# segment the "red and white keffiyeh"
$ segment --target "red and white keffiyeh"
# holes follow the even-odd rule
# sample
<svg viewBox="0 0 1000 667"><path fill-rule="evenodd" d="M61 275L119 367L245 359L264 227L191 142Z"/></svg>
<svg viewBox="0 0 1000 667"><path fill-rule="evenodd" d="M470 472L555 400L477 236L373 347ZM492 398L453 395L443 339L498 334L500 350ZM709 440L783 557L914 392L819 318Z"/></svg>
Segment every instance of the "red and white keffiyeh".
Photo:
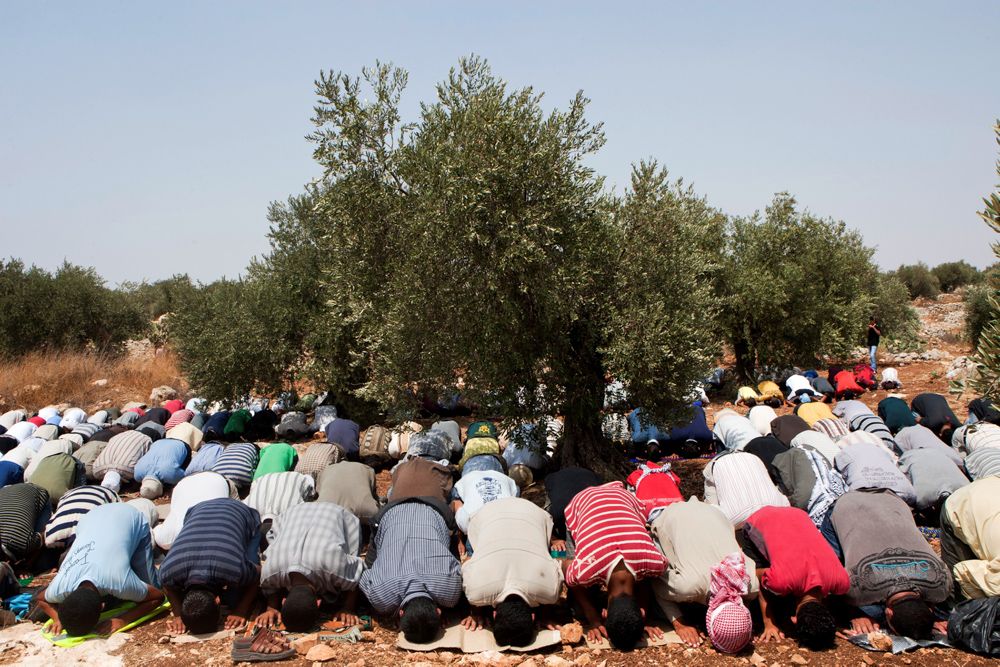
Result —
<svg viewBox="0 0 1000 667"><path fill-rule="evenodd" d="M737 552L728 556L720 563L711 567L711 592L706 620L709 637L716 648L725 653L736 653L749 644L752 638L752 623L750 613L743 602L742 596L748 593L750 580L742 553Z"/></svg>

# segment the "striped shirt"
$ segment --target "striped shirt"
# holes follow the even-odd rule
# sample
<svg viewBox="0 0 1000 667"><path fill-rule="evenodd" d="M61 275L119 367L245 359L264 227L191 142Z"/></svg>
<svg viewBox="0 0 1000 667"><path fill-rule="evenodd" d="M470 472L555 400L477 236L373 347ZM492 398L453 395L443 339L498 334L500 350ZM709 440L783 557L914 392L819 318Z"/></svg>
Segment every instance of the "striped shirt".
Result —
<svg viewBox="0 0 1000 667"><path fill-rule="evenodd" d="M812 425L812 430L822 433L836 443L843 437L849 434L850 431L845 423L838 418L828 418L819 420Z"/></svg>
<svg viewBox="0 0 1000 667"><path fill-rule="evenodd" d="M893 491L909 505L913 505L917 499L913 486L886 451L877 445L862 442L853 444L842 450L835 458L835 466L843 475L851 491L862 489L887 489Z"/></svg>
<svg viewBox="0 0 1000 667"><path fill-rule="evenodd" d="M259 582L258 568L247 558L246 550L260 528L260 517L256 511L236 500L224 498L201 502L189 509L184 520L184 525L158 571L164 587L185 589L197 585L219 592L226 586L248 586Z"/></svg>
<svg viewBox="0 0 1000 667"><path fill-rule="evenodd" d="M259 451L256 445L249 443L236 443L227 446L211 470L224 476L238 486L245 486L251 483L254 471L259 461Z"/></svg>
<svg viewBox="0 0 1000 667"><path fill-rule="evenodd" d="M968 454L982 448L1000 448L1000 426L986 422L979 422L974 424L961 427L955 430L952 439L952 446L959 450Z"/></svg>
<svg viewBox="0 0 1000 667"><path fill-rule="evenodd" d="M965 460L965 467L969 475L974 481L992 475L1000 475L1000 449L992 448L981 448L968 455Z"/></svg>
<svg viewBox="0 0 1000 667"><path fill-rule="evenodd" d="M250 492L244 503L258 511L262 521L272 520L294 505L315 500L317 496L313 479L307 475L294 472L278 472L266 474L258 478L252 483Z"/></svg>
<svg viewBox="0 0 1000 667"><path fill-rule="evenodd" d="M132 481L134 468L139 459L148 451L152 443L152 439L145 434L135 431L127 431L111 438L108 443L95 460L93 466L93 474L98 479L102 479L109 472L114 471L119 473L124 481Z"/></svg>
<svg viewBox="0 0 1000 667"><path fill-rule="evenodd" d="M565 510L566 524L572 536L576 549L575 557L566 570L565 581L567 585L585 587L597 584L606 584L613 570L621 559L637 580L660 577L667 565L665 558L657 549L646 528L646 515L643 507L636 498L625 490L621 482L612 482L599 486L587 488L576 495Z"/></svg>
<svg viewBox="0 0 1000 667"><path fill-rule="evenodd" d="M374 564L361 575L360 588L378 614L393 614L409 600L419 597L430 597L438 606L450 608L457 604L462 594L461 565L449 550L450 534L443 518L433 507L416 501L400 503L388 509L383 516L371 540L377 551Z"/></svg>
<svg viewBox="0 0 1000 667"><path fill-rule="evenodd" d="M898 448L890 430L883 420L875 414L870 415L860 415L851 420L850 427L852 431L865 431L879 437L885 444L889 450L895 452Z"/></svg>
<svg viewBox="0 0 1000 667"><path fill-rule="evenodd" d="M180 424L190 422L194 416L194 412L186 409L180 409L173 413L164 425L165 429L169 430Z"/></svg>
<svg viewBox="0 0 1000 667"><path fill-rule="evenodd" d="M75 427L72 431L72 433L82 436L85 442L88 440L101 429L98 425L89 423L83 423Z"/></svg>
<svg viewBox="0 0 1000 667"><path fill-rule="evenodd" d="M268 534L269 545L263 556L261 584L267 594L278 589L287 589L291 587L290 573L297 573L306 577L319 594L356 589L362 576L364 561L359 556L361 541L360 521L355 516L340 506L330 503L310 503L292 506L275 519Z"/></svg>
<svg viewBox="0 0 1000 667"><path fill-rule="evenodd" d="M884 441L876 435L862 430L854 431L844 437L837 443L842 450L852 445L860 443L865 443L874 445L890 456L894 463L898 460L898 455L886 445Z"/></svg>
<svg viewBox="0 0 1000 667"><path fill-rule="evenodd" d="M52 548L63 548L75 535L77 524L81 517L97 506L120 502L119 496L112 490L99 486L86 486L68 491L59 501L55 512L46 526L44 536L46 546Z"/></svg>
<svg viewBox="0 0 1000 667"><path fill-rule="evenodd" d="M34 484L25 483L6 486L0 489L0 547L13 561L18 561L28 556L42 546L42 535L35 532L34 528L49 500L48 490Z"/></svg>
<svg viewBox="0 0 1000 667"><path fill-rule="evenodd" d="M717 457L704 469L706 502L719 506L735 528L739 529L750 515L765 506L790 507L789 501L774 485L762 460L752 454L741 452L736 452Z"/></svg>

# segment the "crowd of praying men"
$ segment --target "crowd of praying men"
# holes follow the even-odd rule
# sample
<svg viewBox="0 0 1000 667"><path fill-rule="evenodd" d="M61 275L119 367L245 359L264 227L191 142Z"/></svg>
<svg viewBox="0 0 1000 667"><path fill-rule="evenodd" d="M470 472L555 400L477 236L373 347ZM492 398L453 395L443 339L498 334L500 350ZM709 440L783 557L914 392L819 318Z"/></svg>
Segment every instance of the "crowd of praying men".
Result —
<svg viewBox="0 0 1000 667"><path fill-rule="evenodd" d="M170 601L170 630L198 634L250 624L264 632L238 647L246 659L274 658L291 650L270 628L308 633L325 613L344 624L357 624L359 605L381 616L398 614L400 630L410 643L429 643L439 635L444 609L459 609L466 629L490 628L499 646L528 646L539 628L552 628L565 583L573 615L584 623L587 639L628 651L669 624L683 642L696 647L705 634L719 651L737 653L753 641L754 602L764 629L757 641L781 640L789 618L799 643L817 650L832 645L838 623L852 634L880 628L917 640L944 629L950 608L965 598L1000 596L993 518L1000 513L1000 414L988 399L973 400L963 423L939 394L920 394L908 402L890 393L871 411L831 368L830 382L811 372L738 390L737 410L721 409L709 431L702 405L694 404L691 424L669 430L651 427L638 409L605 419L607 431L636 449L635 471L622 484L580 467L551 470L548 456L558 436L558 420L522 426L504 435L489 421L472 422L465 431L454 421L363 429L318 400L290 407L260 399L238 410L211 409L200 399L96 411L48 407L33 415L15 409L0 415L0 541L5 575L59 568L53 581L33 597L30 615L51 617L53 633L80 636L118 631ZM666 454L704 452L706 436L715 452L704 469L704 501L684 495ZM940 527L940 558L918 528L915 518ZM391 487L384 498L376 490L376 469L391 468ZM102 613L119 600L136 603L128 612L101 622ZM882 388L899 388L894 371L885 369ZM170 487L169 512L155 502ZM794 404L794 414L777 416L774 408ZM121 496L138 487L138 497L123 503ZM520 497L528 487L545 492Z"/></svg>

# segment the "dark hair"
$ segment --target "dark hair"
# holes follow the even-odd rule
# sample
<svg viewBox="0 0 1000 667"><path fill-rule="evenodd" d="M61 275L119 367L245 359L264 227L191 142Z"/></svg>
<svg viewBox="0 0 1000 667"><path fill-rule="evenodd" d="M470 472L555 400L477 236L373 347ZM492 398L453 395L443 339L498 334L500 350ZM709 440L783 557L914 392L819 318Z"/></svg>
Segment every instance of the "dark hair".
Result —
<svg viewBox="0 0 1000 667"><path fill-rule="evenodd" d="M79 587L68 595L58 607L58 614L59 620L66 633L75 637L91 634L99 622L103 606L99 592L89 588Z"/></svg>
<svg viewBox="0 0 1000 667"><path fill-rule="evenodd" d="M317 596L315 592L309 585L299 584L290 589L281 608L281 619L287 631L294 632L309 632L316 626L319 615L319 608L317 604Z"/></svg>
<svg viewBox="0 0 1000 667"><path fill-rule="evenodd" d="M644 630L644 618L640 607L634 596L626 594L621 594L609 599L607 607L607 616L605 624L611 644L620 651L625 652L632 651L642 637Z"/></svg>
<svg viewBox="0 0 1000 667"><path fill-rule="evenodd" d="M854 390L845 390L843 394L843 400L854 400L856 397Z"/></svg>
<svg viewBox="0 0 1000 667"><path fill-rule="evenodd" d="M834 620L829 610L821 603L817 601L811 601L805 603L798 608L795 625L799 642L812 650L821 650L833 646L836 630Z"/></svg>
<svg viewBox="0 0 1000 667"><path fill-rule="evenodd" d="M385 463L383 459L377 455L365 455L361 460L363 464L374 469L374 470L379 471L384 467Z"/></svg>
<svg viewBox="0 0 1000 667"><path fill-rule="evenodd" d="M498 645L524 647L532 642L534 635L533 619L528 603L522 598L516 595L512 595L497 604L493 628L494 637Z"/></svg>
<svg viewBox="0 0 1000 667"><path fill-rule="evenodd" d="M219 605L215 595L206 588L198 587L193 587L186 591L181 607L180 613L181 619L186 629L192 634L214 633L218 628L221 616Z"/></svg>
<svg viewBox="0 0 1000 667"><path fill-rule="evenodd" d="M765 405L773 408L777 408L781 407L782 402L780 398L776 397L771 397L763 401Z"/></svg>
<svg viewBox="0 0 1000 667"><path fill-rule="evenodd" d="M659 461L663 458L658 443L655 441L650 441L646 443L645 459L652 461Z"/></svg>
<svg viewBox="0 0 1000 667"><path fill-rule="evenodd" d="M751 408L755 407L757 403L756 399L752 397L749 397L744 400L745 405Z"/></svg>
<svg viewBox="0 0 1000 667"><path fill-rule="evenodd" d="M430 597L422 596L411 599L402 605L403 614L400 623L400 627L406 640L413 643L429 643L436 637L440 624L440 614L434 601Z"/></svg>
<svg viewBox="0 0 1000 667"><path fill-rule="evenodd" d="M891 605L892 612L890 626L896 634L914 639L922 639L930 635L933 628L934 615L928 604L918 597L908 597Z"/></svg>

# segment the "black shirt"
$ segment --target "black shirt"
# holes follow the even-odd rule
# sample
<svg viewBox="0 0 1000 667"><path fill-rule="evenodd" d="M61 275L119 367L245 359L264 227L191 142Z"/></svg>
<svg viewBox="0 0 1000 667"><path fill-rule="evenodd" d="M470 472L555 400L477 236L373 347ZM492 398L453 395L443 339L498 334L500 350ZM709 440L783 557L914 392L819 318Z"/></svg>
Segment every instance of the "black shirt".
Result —
<svg viewBox="0 0 1000 667"><path fill-rule="evenodd" d="M930 429L937 435L941 430L947 423L954 428L960 427L962 423L951 409L943 395L926 393L914 397L911 403L911 409L920 416L918 423Z"/></svg>
<svg viewBox="0 0 1000 667"><path fill-rule="evenodd" d="M868 329L867 338L867 347L876 347L879 345L880 335L876 329L876 325L872 325L870 324Z"/></svg>
<svg viewBox="0 0 1000 667"><path fill-rule="evenodd" d="M544 482L550 501L549 513L553 516L555 533L560 537L565 537L565 509L574 497L581 491L589 487L603 485L603 478L598 474L592 471L577 467L569 467L547 475Z"/></svg>

